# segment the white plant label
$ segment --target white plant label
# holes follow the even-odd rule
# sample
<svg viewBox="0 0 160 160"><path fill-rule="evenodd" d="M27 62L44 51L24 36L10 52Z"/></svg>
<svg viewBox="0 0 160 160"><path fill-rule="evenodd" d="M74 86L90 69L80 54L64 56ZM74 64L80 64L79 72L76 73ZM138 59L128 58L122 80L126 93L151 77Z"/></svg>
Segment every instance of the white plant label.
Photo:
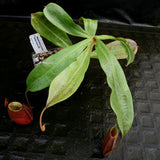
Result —
<svg viewBox="0 0 160 160"><path fill-rule="evenodd" d="M30 42L33 48L35 53L39 53L45 52L49 51L47 50L42 38L41 37L39 33L35 33L37 34L33 34L29 36Z"/></svg>

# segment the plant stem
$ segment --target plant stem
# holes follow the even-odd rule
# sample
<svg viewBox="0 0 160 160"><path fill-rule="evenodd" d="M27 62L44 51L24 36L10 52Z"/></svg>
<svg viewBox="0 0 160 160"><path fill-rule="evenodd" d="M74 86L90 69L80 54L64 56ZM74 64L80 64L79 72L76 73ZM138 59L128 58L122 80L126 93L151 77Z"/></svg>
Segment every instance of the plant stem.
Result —
<svg viewBox="0 0 160 160"><path fill-rule="evenodd" d="M94 37L90 47L89 52L91 52L96 40Z"/></svg>

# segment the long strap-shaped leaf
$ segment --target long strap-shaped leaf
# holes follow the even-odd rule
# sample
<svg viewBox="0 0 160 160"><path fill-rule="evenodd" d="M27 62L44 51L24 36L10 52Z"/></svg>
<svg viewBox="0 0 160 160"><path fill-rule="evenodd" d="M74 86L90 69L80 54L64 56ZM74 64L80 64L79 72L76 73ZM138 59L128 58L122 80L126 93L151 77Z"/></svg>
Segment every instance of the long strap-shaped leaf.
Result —
<svg viewBox="0 0 160 160"><path fill-rule="evenodd" d="M33 92L41 90L49 86L52 80L61 72L68 66L73 62L75 61L78 56L91 41L93 39L87 39L78 43L63 49L55 54L51 56L46 59L31 71L27 78L26 82L27 86L27 91L29 91Z"/></svg>
<svg viewBox="0 0 160 160"><path fill-rule="evenodd" d="M97 29L98 21L97 20L87 19L83 17L82 16L79 20L80 24L84 24L85 31L90 35L93 36L95 36Z"/></svg>
<svg viewBox="0 0 160 160"><path fill-rule="evenodd" d="M44 9L43 11L47 19L53 24L62 30L71 35L81 37L87 38L90 37L87 32L84 31L79 25L75 24L73 20L68 14L68 13L65 12L63 8L62 8L58 5L54 3L49 3Z"/></svg>
<svg viewBox="0 0 160 160"><path fill-rule="evenodd" d="M90 46L88 46L79 56L75 62L74 62L65 69L52 81L50 86L49 89L49 93L46 105L42 111L40 117L40 127L42 131L45 131L45 124L42 125L42 117L45 110L49 107L68 98L73 94L74 94L80 85L83 80L85 73L89 65L90 57Z"/></svg>
<svg viewBox="0 0 160 160"><path fill-rule="evenodd" d="M48 97L46 106L49 107L68 98L69 97L77 90L83 80L84 76L89 64L90 59L90 55L89 48L88 46L79 56L75 62L74 62L70 65L64 70L52 81L50 86L49 89L49 95Z"/></svg>
<svg viewBox="0 0 160 160"><path fill-rule="evenodd" d="M132 124L134 115L133 107L132 96L129 89L124 73L119 63L114 55L110 53L108 49L104 43L100 40L97 39L96 42L96 52L98 56L100 63L100 64L106 75L108 84L112 90L111 96L110 99L111 106L115 113L117 117L119 127L121 131L123 136L128 132Z"/></svg>
<svg viewBox="0 0 160 160"><path fill-rule="evenodd" d="M39 34L45 38L50 41L57 46L64 48L69 46L73 44L72 43L66 33L58 28L48 21L44 15L44 13L42 12L38 12L31 15L31 23L33 27Z"/></svg>

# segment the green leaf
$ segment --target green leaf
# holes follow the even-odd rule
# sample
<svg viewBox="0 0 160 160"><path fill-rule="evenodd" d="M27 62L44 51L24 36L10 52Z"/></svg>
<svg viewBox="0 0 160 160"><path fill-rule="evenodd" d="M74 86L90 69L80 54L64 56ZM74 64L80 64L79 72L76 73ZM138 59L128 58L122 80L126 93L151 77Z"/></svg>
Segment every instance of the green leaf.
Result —
<svg viewBox="0 0 160 160"><path fill-rule="evenodd" d="M68 14L68 13L65 12L63 8L62 8L58 5L54 3L49 3L44 9L43 11L47 19L53 24L65 32L71 35L81 37L88 38L90 37L87 32L82 29L79 25L75 24L73 20Z"/></svg>
<svg viewBox="0 0 160 160"><path fill-rule="evenodd" d="M33 92L41 90L49 86L52 80L61 72L73 62L75 61L78 56L86 47L90 42L91 44L92 39L87 39L78 43L63 49L56 53L46 59L31 71L27 78L26 82L27 86L27 91L29 91Z"/></svg>
<svg viewBox="0 0 160 160"><path fill-rule="evenodd" d="M105 73L107 77L107 81L112 91L110 99L111 106L115 113L117 117L118 124L123 136L128 132L132 125L134 114L133 107L132 96L129 89L124 73L119 63L114 55L109 53L111 52L109 50L106 46L102 41L97 39L96 42L96 52L98 56L100 63L101 66Z"/></svg>
<svg viewBox="0 0 160 160"><path fill-rule="evenodd" d="M116 39L119 40L124 48L125 48L127 55L128 55L127 58L128 62L127 60L127 66L133 62L135 57L135 55L131 47L128 43L124 38L120 38Z"/></svg>
<svg viewBox="0 0 160 160"><path fill-rule="evenodd" d="M110 52L111 53L118 59L125 59L129 56L128 55L125 48L124 48L119 40L116 40L107 44L106 45ZM136 42L131 39L126 39L127 43L131 46L132 50L134 53L135 54L137 53L138 47L136 43ZM98 58L96 52L97 51L93 51L91 54L91 58Z"/></svg>
<svg viewBox="0 0 160 160"><path fill-rule="evenodd" d="M93 36L95 36L97 29L97 27L98 23L97 25L98 21L97 20L87 19L83 17L82 16L79 20L80 24L84 24L85 31L90 35Z"/></svg>
<svg viewBox="0 0 160 160"><path fill-rule="evenodd" d="M69 46L72 45L72 44L69 38L66 33L55 26L47 20L43 13L44 12L38 12L31 15L31 23L34 29L42 36L57 46L64 48Z"/></svg>
<svg viewBox="0 0 160 160"><path fill-rule="evenodd" d="M81 53L75 62L74 62L65 69L52 81L50 86L49 89L49 95L48 97L46 106L49 107L53 105L66 99L76 92L76 91L80 85L84 78L85 73L88 67L90 59L90 51L89 53L90 46L89 46Z"/></svg>

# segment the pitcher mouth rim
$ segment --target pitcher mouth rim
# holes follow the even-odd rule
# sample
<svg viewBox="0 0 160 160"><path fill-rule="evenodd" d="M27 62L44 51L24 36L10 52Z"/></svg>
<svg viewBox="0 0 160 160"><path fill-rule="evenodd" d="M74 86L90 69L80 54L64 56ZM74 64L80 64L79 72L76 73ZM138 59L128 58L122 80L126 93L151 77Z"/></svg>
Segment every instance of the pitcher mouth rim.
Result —
<svg viewBox="0 0 160 160"><path fill-rule="evenodd" d="M14 101L14 102L9 103L8 107L9 109L10 110L14 112L18 112L18 111L22 110L22 104L19 102Z"/></svg>

